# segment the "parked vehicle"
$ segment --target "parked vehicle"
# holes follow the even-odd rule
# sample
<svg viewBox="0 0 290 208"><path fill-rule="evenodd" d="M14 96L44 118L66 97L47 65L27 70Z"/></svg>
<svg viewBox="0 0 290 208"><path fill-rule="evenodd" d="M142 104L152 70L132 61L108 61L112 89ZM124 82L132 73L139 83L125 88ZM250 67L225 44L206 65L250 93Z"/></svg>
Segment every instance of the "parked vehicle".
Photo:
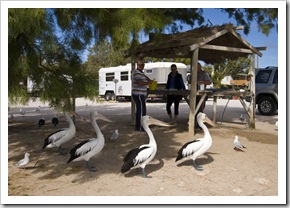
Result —
<svg viewBox="0 0 290 208"><path fill-rule="evenodd" d="M130 99L131 97L132 82L131 79L132 72L131 71L131 64L114 67L102 68L99 71L99 95L107 100L114 100L122 97L126 99ZM182 63L166 62L157 62L153 63L145 63L144 74L146 75L151 79L157 81L157 89L164 89L166 85L168 75L171 71L170 67L172 64L176 64L179 72L183 77L184 82L186 82L186 76L187 70L186 65ZM149 97L149 99L161 99L158 97Z"/></svg>
<svg viewBox="0 0 290 208"><path fill-rule="evenodd" d="M258 111L263 115L272 115L276 113L278 109L278 67L267 67L263 69L256 69L255 90L255 100L258 107ZM250 97L247 97L245 101L250 102Z"/></svg>

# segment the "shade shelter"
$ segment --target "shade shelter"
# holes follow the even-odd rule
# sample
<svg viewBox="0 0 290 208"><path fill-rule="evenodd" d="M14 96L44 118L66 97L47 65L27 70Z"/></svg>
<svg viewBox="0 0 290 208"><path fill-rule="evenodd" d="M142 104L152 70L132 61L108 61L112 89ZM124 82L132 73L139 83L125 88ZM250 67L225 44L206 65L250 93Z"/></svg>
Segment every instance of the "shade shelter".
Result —
<svg viewBox="0 0 290 208"><path fill-rule="evenodd" d="M254 47L240 36L236 31L242 29L242 27L237 27L232 24L226 24L218 26L202 26L198 28L184 32L181 32L173 34L150 34L148 41L141 44L136 47L131 47L131 49L126 52L126 57L132 56L132 71L135 65L134 62L135 58L151 57L160 58L191 58L191 76L192 74L190 97L189 130L189 135L194 135L194 123L196 107L196 95L199 93L196 88L197 78L197 65L199 60L200 60L208 64L222 63L228 59L236 60L240 57L246 57L250 56L251 61L250 72L252 79L250 80L251 90L250 95L252 99L250 106L251 106L247 111L249 118L250 128L255 128L255 75L254 71L255 65L255 54L261 57L262 53L257 49L264 49Z"/></svg>

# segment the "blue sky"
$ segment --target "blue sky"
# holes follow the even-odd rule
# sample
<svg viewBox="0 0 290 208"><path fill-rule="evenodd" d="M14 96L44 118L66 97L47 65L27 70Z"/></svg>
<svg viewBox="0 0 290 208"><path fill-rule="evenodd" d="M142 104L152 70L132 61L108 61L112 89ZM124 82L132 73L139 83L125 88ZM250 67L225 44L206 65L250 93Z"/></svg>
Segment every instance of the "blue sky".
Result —
<svg viewBox="0 0 290 208"><path fill-rule="evenodd" d="M247 35L243 34L243 31L237 31L245 40L255 47L262 47L266 46L268 48L264 51L260 52L264 55L261 57L255 57L255 67L260 68L264 68L268 66L278 66L278 32L276 28L272 29L269 35L267 36L258 31L256 21L251 23L250 33ZM231 23L235 25L237 24L234 18L229 18L226 13L222 12L218 9L210 8L203 8L203 15L205 20L204 24L206 25L208 18L213 25L219 25L227 23ZM148 37L141 33L140 38L141 43L148 41ZM192 28L190 26L184 25L183 31L191 30ZM85 52L83 57L86 61L87 52ZM195 26L198 27L198 25Z"/></svg>
<svg viewBox="0 0 290 208"><path fill-rule="evenodd" d="M255 67L260 68L264 68L268 66L278 66L278 32L276 28L271 30L270 34L267 36L258 31L256 22L251 23L250 33L247 35L243 34L243 30L237 31L242 37L254 47L262 47L266 46L267 50L260 52L264 55L261 57L255 57ZM238 26L234 18L229 19L228 15L222 12L218 9L209 8L205 8L203 11L203 15L205 20L204 24L208 24L207 23L208 18L213 25L219 25L229 23L231 23ZM149 39L143 35L139 41L144 42ZM186 25L185 25L183 31L191 30L192 28Z"/></svg>

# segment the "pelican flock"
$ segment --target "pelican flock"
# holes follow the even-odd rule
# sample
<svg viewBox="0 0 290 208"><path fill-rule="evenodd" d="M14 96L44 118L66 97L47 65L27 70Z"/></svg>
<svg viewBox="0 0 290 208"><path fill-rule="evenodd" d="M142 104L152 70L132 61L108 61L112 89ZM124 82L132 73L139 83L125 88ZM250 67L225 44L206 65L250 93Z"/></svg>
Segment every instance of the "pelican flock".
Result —
<svg viewBox="0 0 290 208"><path fill-rule="evenodd" d="M30 154L29 153L25 153L24 158L20 160L20 161L16 163L16 166L19 168L25 168L25 166L29 163L30 159L29 158Z"/></svg>
<svg viewBox="0 0 290 208"><path fill-rule="evenodd" d="M104 136L101 131L96 121L96 119L101 119L110 122L112 121L108 119L97 112L93 110L90 114L91 123L96 133L97 137L88 139L88 140L82 142L75 146L70 152L70 157L67 163L69 163L72 161L78 161L85 160L87 165L88 170L94 172L97 170L94 166L90 166L89 163L90 158L91 158L101 152L104 146L105 142Z"/></svg>
<svg viewBox="0 0 290 208"><path fill-rule="evenodd" d="M193 165L196 170L202 170L202 167L197 165L195 161L196 159L197 158L207 152L212 145L212 138L208 129L204 123L205 122L213 126L216 126L204 113L200 112L197 116L197 121L199 125L202 129L204 133L204 137L203 138L199 138L195 140L185 143L178 152L178 154L175 161L176 162L183 158L191 158L193 162Z"/></svg>
<svg viewBox="0 0 290 208"><path fill-rule="evenodd" d="M239 136L235 135L234 142L234 149L237 150L243 151L244 148L247 148L239 142L238 137Z"/></svg>
<svg viewBox="0 0 290 208"><path fill-rule="evenodd" d="M152 178L149 176L147 176L145 169L146 165L154 158L157 152L157 145L153 134L149 127L149 125L153 125L163 126L167 127L171 125L161 121L153 118L153 117L146 115L142 117L141 122L144 129L148 135L149 137L149 144L145 144L138 147L129 151L126 155L123 160L124 162L121 168L121 173L125 173L131 169L140 167L142 170L143 177L148 178Z"/></svg>
<svg viewBox="0 0 290 208"><path fill-rule="evenodd" d="M76 130L74 123L71 117L66 113L65 112L65 116L69 124L69 127L64 129L59 130L47 136L44 141L43 149L47 148L58 147L59 153L61 155L65 155L65 153L61 147L61 145L69 141L75 136Z"/></svg>

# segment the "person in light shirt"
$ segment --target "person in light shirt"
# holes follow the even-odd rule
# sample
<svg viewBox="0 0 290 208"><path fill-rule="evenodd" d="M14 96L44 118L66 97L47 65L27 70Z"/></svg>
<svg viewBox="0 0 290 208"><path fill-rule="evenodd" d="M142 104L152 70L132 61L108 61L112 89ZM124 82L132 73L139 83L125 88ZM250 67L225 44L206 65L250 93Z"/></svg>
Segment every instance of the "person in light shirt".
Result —
<svg viewBox="0 0 290 208"><path fill-rule="evenodd" d="M147 88L152 82L153 84L153 80L146 76L143 71L145 66L144 60L139 59L138 61L137 59L137 68L134 70L132 78L132 96L136 105L136 113L135 130L138 131L144 131L143 127L141 125L141 117L145 115L146 115L146 106Z"/></svg>

